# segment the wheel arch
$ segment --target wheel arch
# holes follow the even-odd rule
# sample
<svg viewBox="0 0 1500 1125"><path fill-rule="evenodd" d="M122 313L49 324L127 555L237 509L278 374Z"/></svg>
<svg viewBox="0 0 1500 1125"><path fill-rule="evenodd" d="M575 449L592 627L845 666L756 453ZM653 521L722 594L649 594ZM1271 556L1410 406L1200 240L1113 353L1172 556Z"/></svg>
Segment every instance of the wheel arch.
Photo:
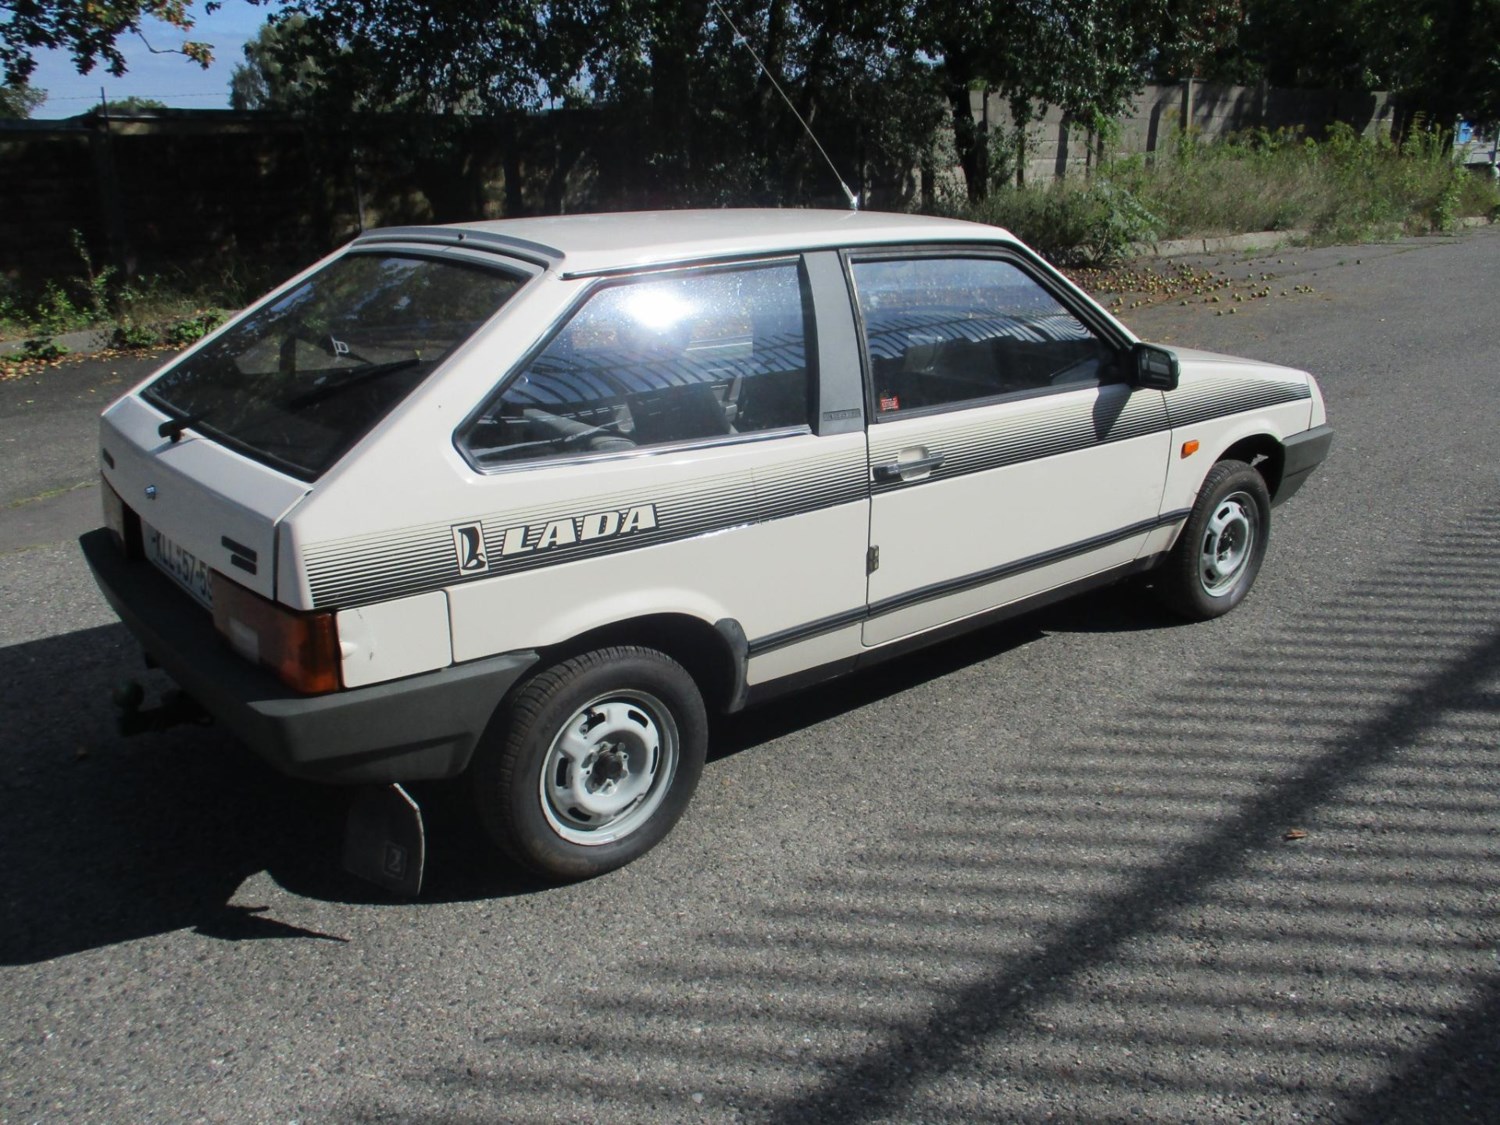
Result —
<svg viewBox="0 0 1500 1125"><path fill-rule="evenodd" d="M1232 460L1243 462L1258 470L1274 503L1281 485L1285 466L1285 449L1281 442L1271 434L1264 432L1241 437L1216 457L1215 463Z"/></svg>
<svg viewBox="0 0 1500 1125"><path fill-rule="evenodd" d="M623 620L592 628L567 640L538 650L543 668L582 653L610 646L639 646L658 650L679 663L695 681L710 712L737 711L744 703L748 654L745 634L736 620L726 619L713 624L685 613L659 613Z"/></svg>

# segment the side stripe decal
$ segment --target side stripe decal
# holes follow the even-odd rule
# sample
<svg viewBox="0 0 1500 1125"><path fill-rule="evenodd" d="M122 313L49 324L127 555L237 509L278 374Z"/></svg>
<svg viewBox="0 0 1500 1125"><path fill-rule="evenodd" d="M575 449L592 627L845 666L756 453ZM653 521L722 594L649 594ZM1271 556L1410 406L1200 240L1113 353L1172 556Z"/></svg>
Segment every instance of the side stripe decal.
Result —
<svg viewBox="0 0 1500 1125"><path fill-rule="evenodd" d="M1255 380L1212 379L1184 386L1164 396L1171 427L1176 428L1234 414L1312 398L1307 382L1278 382Z"/></svg>
<svg viewBox="0 0 1500 1125"><path fill-rule="evenodd" d="M869 605L765 636L749 643L748 654L753 657L826 634L919 604L966 591L1076 557L1187 519L1190 509L1182 509L1046 552L900 594Z"/></svg>
<svg viewBox="0 0 1500 1125"><path fill-rule="evenodd" d="M1122 386L1104 389L1097 397L1070 396L1049 408L1011 418L998 418L992 413L980 421L958 423L949 415L936 416L946 422L932 444L944 454L943 467L921 482L879 481L873 488L878 492L974 473L1130 439L1168 429L1170 425L1160 391L1133 392ZM880 464L894 460L899 452L914 442L907 427L892 435L886 427L871 428L871 463Z"/></svg>
<svg viewBox="0 0 1500 1125"><path fill-rule="evenodd" d="M813 457L770 471L742 471L686 482L674 491L635 491L591 498L586 507L570 512L547 506L485 514L460 526L482 525L485 568L462 572L454 544L455 525L447 521L378 536L364 536L309 546L304 554L315 607L359 605L438 588L657 544L693 538L710 532L810 512L862 500L868 496L866 457L858 450ZM587 525L602 526L601 515L650 508L653 517L628 532L620 525L618 534L588 536ZM555 525L560 533L549 537L543 529ZM546 549L550 541L561 549Z"/></svg>
<svg viewBox="0 0 1500 1125"><path fill-rule="evenodd" d="M1163 395L1157 392L1131 392L1122 387L1111 397L1109 387L1095 400L1081 404L1075 401L1009 421L987 418L984 422L950 425L932 443L944 454L944 465L930 476L916 481L889 480L875 483L872 491L879 492L918 486L958 476L1131 439L1224 416L1310 398L1307 384L1258 380L1211 379ZM871 458L873 465L891 461L914 440L906 436L886 437L878 427L871 429Z"/></svg>
<svg viewBox="0 0 1500 1125"><path fill-rule="evenodd" d="M1206 380L1167 394L1132 392L1122 386L1117 395L1075 400L1008 422L990 417L982 422L950 422L938 443L945 458L942 468L920 482L884 481L871 485L866 457L856 454L821 455L768 471L746 470L686 483L673 492L635 490L595 498L575 512L559 512L555 507L518 509L310 545L303 552L314 608L361 605L453 585L646 546L689 539L715 531L812 512L865 499L873 492L910 487L1136 437L1232 414L1310 398L1307 384L1230 378ZM462 568L455 550L455 528L482 530L483 567ZM911 440L870 428L870 464L891 461ZM617 513L620 533L586 535L584 520L601 529L612 520ZM651 507L655 519L626 522L629 511Z"/></svg>

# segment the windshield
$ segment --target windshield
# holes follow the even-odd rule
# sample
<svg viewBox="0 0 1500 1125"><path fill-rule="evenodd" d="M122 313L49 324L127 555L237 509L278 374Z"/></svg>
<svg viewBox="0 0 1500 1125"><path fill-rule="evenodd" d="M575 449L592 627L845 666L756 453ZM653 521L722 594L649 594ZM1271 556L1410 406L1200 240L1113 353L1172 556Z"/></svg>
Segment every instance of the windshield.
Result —
<svg viewBox="0 0 1500 1125"><path fill-rule="evenodd" d="M165 372L147 387L143 397L173 417L161 432L175 439L186 426L305 480L319 476L383 418L445 358L518 290L525 278L479 265L399 254L357 252L343 256L258 308L209 344Z"/></svg>

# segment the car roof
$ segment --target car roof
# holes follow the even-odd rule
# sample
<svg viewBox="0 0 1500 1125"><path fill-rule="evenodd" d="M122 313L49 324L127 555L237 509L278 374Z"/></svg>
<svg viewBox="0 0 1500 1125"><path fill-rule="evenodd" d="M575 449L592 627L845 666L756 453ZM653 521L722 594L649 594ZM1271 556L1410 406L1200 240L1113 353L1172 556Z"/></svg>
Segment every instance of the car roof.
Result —
<svg viewBox="0 0 1500 1125"><path fill-rule="evenodd" d="M915 242L1015 242L1012 235L1000 228L959 220L909 214L802 209L716 209L585 214L487 221L442 226L390 228L372 231L356 240L356 244L407 241L458 244L516 254L555 268L568 277L672 263L862 245L901 244Z"/></svg>

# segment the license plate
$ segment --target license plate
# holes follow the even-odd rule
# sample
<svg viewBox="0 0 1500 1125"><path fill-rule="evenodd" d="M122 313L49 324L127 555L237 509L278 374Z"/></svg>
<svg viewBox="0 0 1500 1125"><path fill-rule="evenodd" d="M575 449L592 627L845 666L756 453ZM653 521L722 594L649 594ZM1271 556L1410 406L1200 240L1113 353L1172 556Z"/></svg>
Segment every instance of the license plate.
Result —
<svg viewBox="0 0 1500 1125"><path fill-rule="evenodd" d="M153 563L205 607L212 609L212 589L210 573L207 564L157 530L146 526L146 552Z"/></svg>

